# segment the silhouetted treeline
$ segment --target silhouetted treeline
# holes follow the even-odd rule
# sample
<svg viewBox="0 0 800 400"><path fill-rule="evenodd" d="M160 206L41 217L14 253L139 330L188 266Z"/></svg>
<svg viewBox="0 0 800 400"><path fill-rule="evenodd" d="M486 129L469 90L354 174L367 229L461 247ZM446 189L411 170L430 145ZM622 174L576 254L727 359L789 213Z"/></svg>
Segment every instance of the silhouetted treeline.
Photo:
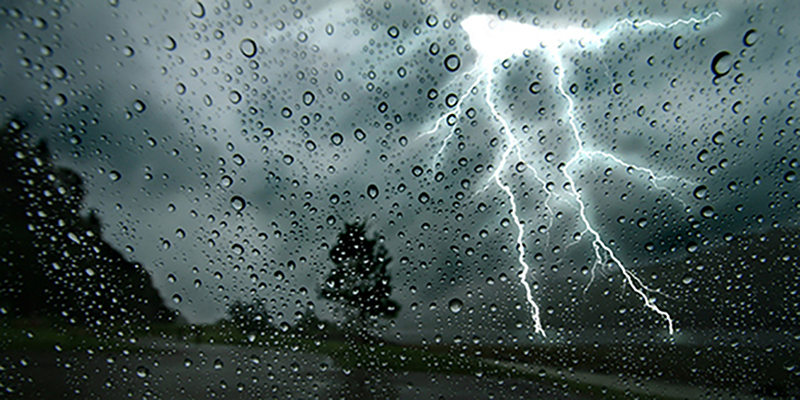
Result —
<svg viewBox="0 0 800 400"><path fill-rule="evenodd" d="M77 324L104 325L119 323L136 323L172 320L173 314L166 308L147 271L139 264L126 261L122 255L102 239L100 221L93 212L82 213L82 205L85 188L79 175L72 170L53 165L46 142L42 141L35 145L31 144L31 138L22 122L12 121L3 127L0 146L0 250L0 316L19 318L58 318Z"/></svg>

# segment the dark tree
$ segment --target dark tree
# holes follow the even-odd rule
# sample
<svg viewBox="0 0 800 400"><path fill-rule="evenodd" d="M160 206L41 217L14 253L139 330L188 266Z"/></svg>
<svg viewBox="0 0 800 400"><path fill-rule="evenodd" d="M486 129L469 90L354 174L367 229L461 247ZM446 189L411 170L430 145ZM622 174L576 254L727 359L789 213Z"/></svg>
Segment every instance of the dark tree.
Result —
<svg viewBox="0 0 800 400"><path fill-rule="evenodd" d="M235 300L232 304L228 305L227 310L228 319L233 322L236 327L248 333L269 333L275 330L272 325L272 317L268 314L266 302L262 299L255 299L251 302L247 303L241 300Z"/></svg>
<svg viewBox="0 0 800 400"><path fill-rule="evenodd" d="M336 244L328 255L335 266L326 279L321 292L322 297L343 305L347 324L356 329L359 334L365 334L367 330L374 326L379 317L396 317L400 307L395 301L389 298L391 294L391 278L386 266L392 261L385 247L374 238L367 238L365 224L361 223L345 224L344 230L340 233Z"/></svg>
<svg viewBox="0 0 800 400"><path fill-rule="evenodd" d="M31 144L32 138L20 121L11 121L0 130L0 205L0 281L0 306L3 310L2 316L27 319L52 318L95 326L115 324L133 326L145 322L168 321L173 318L152 282L150 274L139 264L128 261L101 237L100 219L91 211L87 217L83 215L84 182L76 172L54 165L46 141Z"/></svg>

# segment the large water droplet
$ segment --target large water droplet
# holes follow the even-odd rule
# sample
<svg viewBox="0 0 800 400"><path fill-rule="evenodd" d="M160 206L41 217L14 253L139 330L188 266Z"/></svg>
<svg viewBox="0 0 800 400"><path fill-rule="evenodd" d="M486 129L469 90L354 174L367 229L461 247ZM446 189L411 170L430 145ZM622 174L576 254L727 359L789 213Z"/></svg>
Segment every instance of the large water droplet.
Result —
<svg viewBox="0 0 800 400"><path fill-rule="evenodd" d="M711 69L714 74L714 79L727 75L730 71L732 66L732 61L733 57L731 55L728 51L721 51L714 56L711 63Z"/></svg>
<svg viewBox="0 0 800 400"><path fill-rule="evenodd" d="M203 4L201 2L197 1L192 5L191 10L191 14L197 18L203 18L205 15L205 8Z"/></svg>
<svg viewBox="0 0 800 400"><path fill-rule="evenodd" d="M447 70L451 72L454 72L458 70L461 64L461 61L458 55L454 54L451 54L446 57L444 61L444 65Z"/></svg>
<svg viewBox="0 0 800 400"><path fill-rule="evenodd" d="M254 57L257 51L257 47L255 42L251 38L246 38L241 41L239 46L240 50L244 56L250 58Z"/></svg>
<svg viewBox="0 0 800 400"><path fill-rule="evenodd" d="M460 312L463 307L463 303L460 299L456 298L455 298L451 300L450 299L449 306L450 311L456 314Z"/></svg>
<svg viewBox="0 0 800 400"><path fill-rule="evenodd" d="M230 202L233 209L237 211L241 211L245 208L246 204L245 200L241 197L239 196L236 196L232 197Z"/></svg>
<svg viewBox="0 0 800 400"><path fill-rule="evenodd" d="M743 38L743 42L745 46L750 47L754 45L758 40L760 35L758 33L755 29L749 29L745 34Z"/></svg>
<svg viewBox="0 0 800 400"><path fill-rule="evenodd" d="M707 187L703 185L700 185L695 189L693 193L695 198L700 199L704 199L707 195L707 191L708 193Z"/></svg>
<svg viewBox="0 0 800 400"><path fill-rule="evenodd" d="M370 198L373 199L377 198L377 197L379 193L378 187L374 184L370 184L367 189L367 193Z"/></svg>

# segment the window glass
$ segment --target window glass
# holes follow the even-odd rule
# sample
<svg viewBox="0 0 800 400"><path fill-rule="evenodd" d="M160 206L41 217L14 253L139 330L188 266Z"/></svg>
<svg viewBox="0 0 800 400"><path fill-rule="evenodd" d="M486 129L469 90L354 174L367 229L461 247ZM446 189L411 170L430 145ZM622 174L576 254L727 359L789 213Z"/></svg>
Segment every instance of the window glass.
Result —
<svg viewBox="0 0 800 400"><path fill-rule="evenodd" d="M0 389L4 397L37 398L460 398L800 397L798 225L800 206L797 112L800 70L795 2L408 1L214 0L171 2L122 0L5 2L0 7L0 197Z"/></svg>

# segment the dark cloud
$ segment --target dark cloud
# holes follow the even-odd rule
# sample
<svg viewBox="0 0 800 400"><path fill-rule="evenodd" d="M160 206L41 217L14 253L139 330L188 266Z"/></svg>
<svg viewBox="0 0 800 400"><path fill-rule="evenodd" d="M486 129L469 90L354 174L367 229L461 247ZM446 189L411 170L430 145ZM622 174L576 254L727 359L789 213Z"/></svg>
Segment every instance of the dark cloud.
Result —
<svg viewBox="0 0 800 400"><path fill-rule="evenodd" d="M331 314L316 292L330 266L327 251L344 223L361 218L384 242L393 257L394 296L404 307L393 329L411 336L457 327L482 332L506 326L519 333L533 331L520 283L516 235L509 198L492 178L496 171L515 196L535 298L542 308L545 328L582 326L569 311L590 307L579 295L596 267L597 275L621 277L615 268L596 264L594 250L563 171L578 149L552 58L537 48L493 65L490 96L520 145L505 164L500 160L510 141L485 100L487 75L469 92L482 70L474 70L478 58L459 22L473 13L508 15L506 19L547 28L570 26L601 29L620 19L619 12L634 20L653 18L662 22L719 11L723 15L704 24L669 29L621 27L602 48L563 49L565 88L574 86L575 112L584 150L604 152L668 178L662 180L599 155L571 164L569 171L588 208L587 217L609 245L646 285L659 273L657 260L681 260L693 242L706 249L721 245L726 233L737 235L796 225L797 183L786 175L796 170L793 99L797 75L790 65L793 24L784 21L791 12L756 7L652 6L632 10L588 4L554 7L551 2L515 13L481 4L475 10L439 5L317 2L265 9L207 3L201 19L187 7L121 4L117 7L72 5L42 31L32 27L27 18L48 11L31 5L3 34L2 110L7 115L27 108L62 164L80 171L87 184L89 206L97 209L115 245L150 270L165 298L177 292L187 301L175 305L190 321L207 322L223 316L225 301L253 296L267 298L274 312L288 317L312 301L323 318ZM714 80L710 62L722 51L730 52L731 72ZM464 102L453 124L441 118L456 109L446 104L451 93ZM460 57L460 69L450 73L444 63L450 54ZM447 306L454 297L464 302L464 311L454 315ZM742 38L754 28L759 38L750 46ZM244 200L244 208L230 204L236 195ZM245 40L253 40L254 49L241 50ZM706 196L693 195L699 186L707 187ZM374 199L367 191L371 184L379 190ZM664 324L650 315L653 330Z"/></svg>

